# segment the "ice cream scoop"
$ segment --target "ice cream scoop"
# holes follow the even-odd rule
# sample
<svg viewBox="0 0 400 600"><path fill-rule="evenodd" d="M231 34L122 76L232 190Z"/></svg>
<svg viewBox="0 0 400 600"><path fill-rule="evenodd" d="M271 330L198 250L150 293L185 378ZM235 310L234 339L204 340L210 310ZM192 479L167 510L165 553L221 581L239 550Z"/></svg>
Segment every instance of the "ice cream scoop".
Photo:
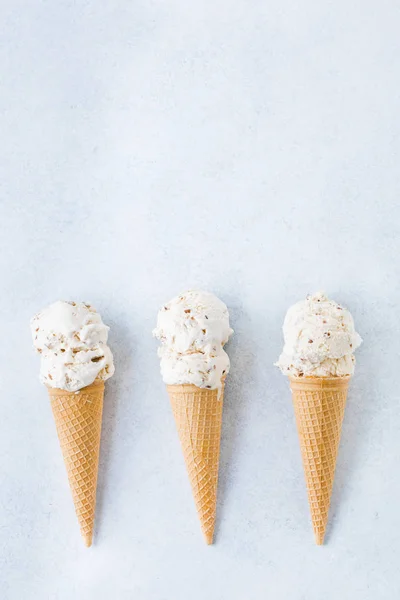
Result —
<svg viewBox="0 0 400 600"><path fill-rule="evenodd" d="M174 298L163 306L158 313L157 325L152 334L162 342L158 352L161 362L161 372L165 383L170 385L177 384L192 384L200 388L214 389L221 388L222 382L229 370L230 365L229 358L223 348L233 331L229 325L229 315L226 305L211 293L202 291L190 290Z"/></svg>
<svg viewBox="0 0 400 600"><path fill-rule="evenodd" d="M108 333L109 329L102 321L100 316L93 307L88 304L75 302L59 301L52 304L34 316L31 322L31 329L35 348L41 357L40 379L47 387L63 389L69 391L77 391L97 381L104 381L113 375L114 367L112 354L107 344Z"/></svg>
<svg viewBox="0 0 400 600"><path fill-rule="evenodd" d="M286 376L303 376L326 377L353 375L355 362L354 351L360 346L362 339L355 330L353 319L349 311L342 306L331 300L322 292L318 292L295 304L288 311L285 318L283 327L284 339L284 346L282 354L276 364Z"/></svg>

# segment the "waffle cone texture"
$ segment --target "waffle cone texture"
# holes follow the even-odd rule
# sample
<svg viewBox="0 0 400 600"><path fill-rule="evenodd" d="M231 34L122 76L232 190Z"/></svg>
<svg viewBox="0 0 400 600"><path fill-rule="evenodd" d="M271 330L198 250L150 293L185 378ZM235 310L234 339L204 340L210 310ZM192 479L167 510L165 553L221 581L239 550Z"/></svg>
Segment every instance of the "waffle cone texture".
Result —
<svg viewBox="0 0 400 600"><path fill-rule="evenodd" d="M212 544L215 525L219 459L222 422L223 398L223 390L210 390L186 384L184 385L168 385L167 388L170 399L178 433L201 527L207 544Z"/></svg>
<svg viewBox="0 0 400 600"><path fill-rule="evenodd" d="M327 523L339 445L347 395L348 384L350 377L318 378L308 377L303 378L289 377L290 381L303 464L315 541L319 545L323 544Z"/></svg>
<svg viewBox="0 0 400 600"><path fill-rule="evenodd" d="M99 457L104 391L104 382L90 385L76 392L70 392L60 389L48 388L54 419L67 473L76 513L83 538L86 546L92 545L96 500L96 493Z"/></svg>

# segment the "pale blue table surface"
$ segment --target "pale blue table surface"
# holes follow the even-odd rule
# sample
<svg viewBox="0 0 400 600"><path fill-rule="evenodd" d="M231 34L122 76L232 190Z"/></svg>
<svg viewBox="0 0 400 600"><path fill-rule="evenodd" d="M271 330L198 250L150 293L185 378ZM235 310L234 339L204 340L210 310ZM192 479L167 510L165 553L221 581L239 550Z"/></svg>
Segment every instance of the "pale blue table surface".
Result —
<svg viewBox="0 0 400 600"><path fill-rule="evenodd" d="M189 1L86 0L82 2L3 0L0 4L0 279L0 599L7 600L395 600L399 597L400 509L399 287L400 11L396 0L316 2L237 0ZM228 304L235 334L227 347L232 362L225 398L216 544L206 548L201 536L151 332L159 305L190 286L212 290ZM349 393L325 547L314 546L288 383L273 365L282 347L281 323L288 305L321 288L351 310L364 343L357 355L357 369ZM110 345L115 355L116 373L107 386L99 477L95 546L87 551L80 539L47 395L38 380L39 360L32 349L28 321L36 311L58 298L92 301L110 327Z"/></svg>

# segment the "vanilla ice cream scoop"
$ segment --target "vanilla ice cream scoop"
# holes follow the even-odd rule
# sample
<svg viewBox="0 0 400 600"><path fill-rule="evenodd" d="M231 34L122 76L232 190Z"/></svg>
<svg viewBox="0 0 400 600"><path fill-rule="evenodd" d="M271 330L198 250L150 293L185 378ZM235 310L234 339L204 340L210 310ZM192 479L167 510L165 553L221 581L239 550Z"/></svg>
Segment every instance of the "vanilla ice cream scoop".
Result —
<svg viewBox="0 0 400 600"><path fill-rule="evenodd" d="M226 305L211 293L201 291L191 290L176 297L162 307L158 314L157 326L152 334L162 342L158 352L161 362L161 372L165 383L169 385L184 384L192 384L200 388L215 389L221 388L222 382L229 370L230 365L229 358L223 348L233 331L229 325L229 315Z"/></svg>
<svg viewBox="0 0 400 600"><path fill-rule="evenodd" d="M347 376L354 374L355 361L354 352L362 342L360 335L355 331L353 319L349 311L335 302L328 299L323 292L318 292L295 304L288 311L285 318L283 327L284 339L284 346L282 354L276 364L285 375L292 376L326 377Z"/></svg>
<svg viewBox="0 0 400 600"><path fill-rule="evenodd" d="M57 301L33 317L31 321L31 328L34 345L41 358L40 380L48 387L63 389L72 392L77 391L97 381L104 381L113 375L114 371L113 356L107 344L109 327L105 325L96 310L88 304L62 301Z"/></svg>

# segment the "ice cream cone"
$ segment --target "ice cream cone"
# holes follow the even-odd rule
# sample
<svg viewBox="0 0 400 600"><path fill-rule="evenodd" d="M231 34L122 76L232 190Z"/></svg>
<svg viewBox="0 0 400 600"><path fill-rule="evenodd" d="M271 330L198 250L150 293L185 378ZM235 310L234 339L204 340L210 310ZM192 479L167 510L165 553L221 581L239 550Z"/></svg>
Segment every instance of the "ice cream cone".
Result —
<svg viewBox="0 0 400 600"><path fill-rule="evenodd" d="M166 385L169 395L195 502L203 533L207 544L212 544L215 524L219 459L223 401L223 390L199 388L193 385Z"/></svg>
<svg viewBox="0 0 400 600"><path fill-rule="evenodd" d="M350 377L289 377L292 393L302 457L315 540L319 546L323 543L327 522L341 431L347 395L348 384Z"/></svg>
<svg viewBox="0 0 400 600"><path fill-rule="evenodd" d="M99 458L104 390L104 383L100 382L83 388L77 392L70 392L60 389L48 388L53 413L62 452L67 471L70 486L77 516L83 538L86 546L90 546L92 542L96 500L96 492Z"/></svg>

